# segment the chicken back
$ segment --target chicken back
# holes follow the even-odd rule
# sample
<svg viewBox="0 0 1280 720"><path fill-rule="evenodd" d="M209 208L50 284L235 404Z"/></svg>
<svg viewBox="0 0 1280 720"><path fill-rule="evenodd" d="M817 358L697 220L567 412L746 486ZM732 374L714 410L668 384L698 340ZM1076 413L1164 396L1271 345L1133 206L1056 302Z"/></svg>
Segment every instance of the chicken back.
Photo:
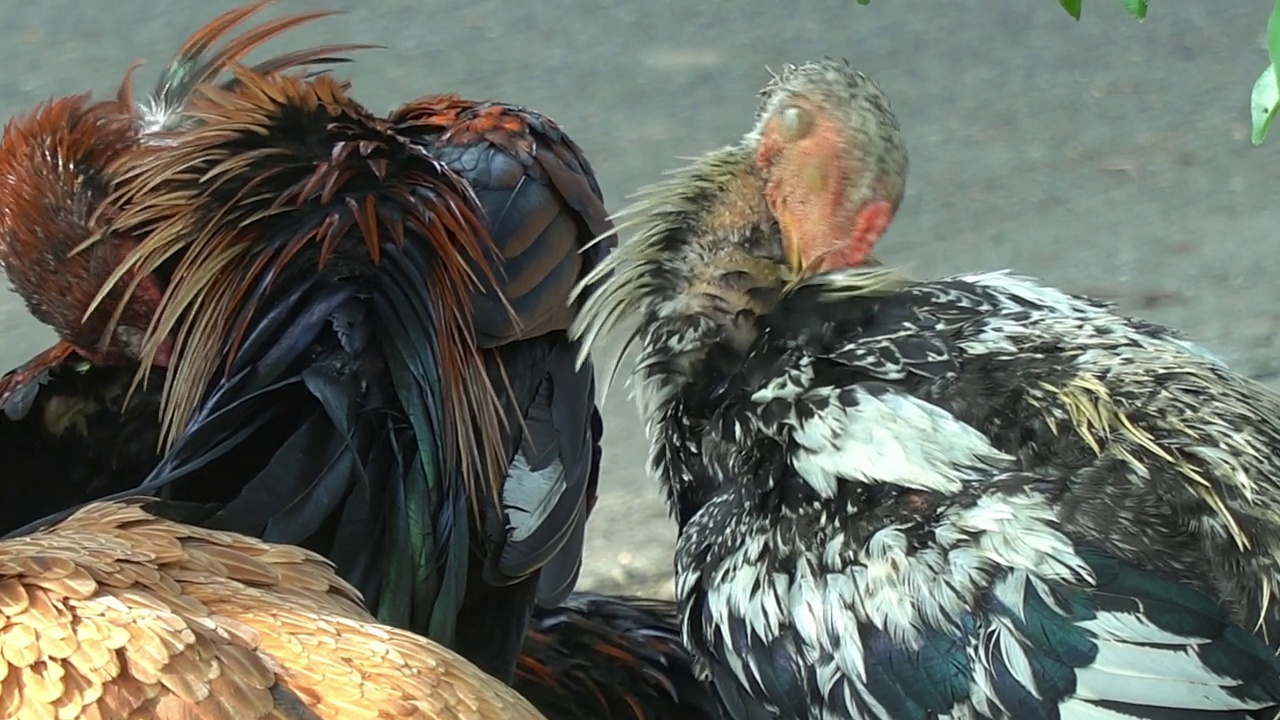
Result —
<svg viewBox="0 0 1280 720"><path fill-rule="evenodd" d="M353 587L338 577L330 563L310 551L175 522L153 514L150 499L91 504L57 525L0 545L0 716L19 718L98 718L106 720L141 718L278 718L282 720L397 717L431 719L542 718L523 698L452 652L427 639L374 622ZM156 512L181 514L182 507L159 504Z"/></svg>

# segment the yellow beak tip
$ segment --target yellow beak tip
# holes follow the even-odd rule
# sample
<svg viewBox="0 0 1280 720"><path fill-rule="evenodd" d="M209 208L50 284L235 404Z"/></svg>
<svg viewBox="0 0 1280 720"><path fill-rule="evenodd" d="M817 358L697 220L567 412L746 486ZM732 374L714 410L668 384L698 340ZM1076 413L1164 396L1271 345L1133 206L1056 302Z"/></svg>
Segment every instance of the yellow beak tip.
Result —
<svg viewBox="0 0 1280 720"><path fill-rule="evenodd" d="M785 254L792 270L798 275L804 270L804 259L793 230L794 224L788 212L779 218L779 222Z"/></svg>

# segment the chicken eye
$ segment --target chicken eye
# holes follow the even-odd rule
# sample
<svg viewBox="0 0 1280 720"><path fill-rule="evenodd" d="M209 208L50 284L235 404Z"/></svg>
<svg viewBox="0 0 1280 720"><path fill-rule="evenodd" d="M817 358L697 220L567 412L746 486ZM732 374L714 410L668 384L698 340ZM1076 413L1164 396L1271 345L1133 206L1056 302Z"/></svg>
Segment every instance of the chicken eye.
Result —
<svg viewBox="0 0 1280 720"><path fill-rule="evenodd" d="M795 140L806 136L813 124L813 114L806 109L796 106L789 106L782 111L781 117L782 127L788 139Z"/></svg>

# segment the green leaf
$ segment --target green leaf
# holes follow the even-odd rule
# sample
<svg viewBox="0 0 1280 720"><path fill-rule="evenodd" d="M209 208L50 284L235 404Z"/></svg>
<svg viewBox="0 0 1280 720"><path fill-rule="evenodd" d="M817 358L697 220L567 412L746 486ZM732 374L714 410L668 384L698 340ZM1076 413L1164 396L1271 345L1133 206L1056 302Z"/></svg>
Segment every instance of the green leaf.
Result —
<svg viewBox="0 0 1280 720"><path fill-rule="evenodd" d="M1148 8L1148 4L1147 0L1124 0L1125 7L1129 14L1140 21L1145 19Z"/></svg>
<svg viewBox="0 0 1280 720"><path fill-rule="evenodd" d="M1267 23L1267 35L1269 59L1273 68L1280 60L1280 0L1277 0Z"/></svg>
<svg viewBox="0 0 1280 720"><path fill-rule="evenodd" d="M1261 145L1275 116L1280 105L1280 87L1277 83L1276 65L1268 65L1256 81L1252 92L1250 105L1252 126L1252 140L1254 145Z"/></svg>
<svg viewBox="0 0 1280 720"><path fill-rule="evenodd" d="M1079 21L1081 14L1081 0L1059 0L1060 4L1067 13L1072 16L1075 20Z"/></svg>
<svg viewBox="0 0 1280 720"><path fill-rule="evenodd" d="M870 4L870 0L857 0L858 4L865 6L869 5Z"/></svg>

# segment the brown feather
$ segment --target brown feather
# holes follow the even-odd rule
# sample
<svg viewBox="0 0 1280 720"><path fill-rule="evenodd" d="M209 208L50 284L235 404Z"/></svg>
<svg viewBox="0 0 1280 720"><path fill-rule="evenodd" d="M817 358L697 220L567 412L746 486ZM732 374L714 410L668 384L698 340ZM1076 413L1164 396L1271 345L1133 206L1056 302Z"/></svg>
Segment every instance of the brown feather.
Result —
<svg viewBox="0 0 1280 720"><path fill-rule="evenodd" d="M115 101L92 102L87 94L42 103L30 114L9 120L0 141L0 265L34 317L53 328L63 340L87 351L97 347L110 318L103 312L85 317L85 311L120 254L109 244L69 258L72 248L101 229L93 217L109 191L112 182L105 166L135 145L129 106ZM125 324L144 320L130 313L122 318Z"/></svg>
<svg viewBox="0 0 1280 720"><path fill-rule="evenodd" d="M30 718L174 719L319 718L543 718L523 698L448 650L427 639L375 623L354 591L323 558L308 551L168 521L149 514L142 498L124 502L92 504L52 528L0 544L0 716Z"/></svg>
<svg viewBox="0 0 1280 720"><path fill-rule="evenodd" d="M103 201L115 182L106 166L145 139L148 131L176 125L186 117L182 113L190 95L196 93L253 50L291 28L334 13L312 12L288 16L251 27L208 58L203 55L237 26L271 2L263 0L222 15L194 34L162 75L156 96L137 108L133 105L132 72L141 63L134 63L125 74L115 101L91 102L88 95L66 97L38 107L32 114L9 121L0 144L0 265L34 316L87 356L106 364L137 357L142 329L148 325L162 292L158 281L150 275L126 278L133 290L131 303L120 302L121 287L105 291L111 312L94 312L98 290L135 241L127 237L103 236L102 226L115 211ZM261 72L274 72L301 66L344 61L332 54L371 46L363 45L333 45L306 49L274 57L255 66Z"/></svg>
<svg viewBox="0 0 1280 720"><path fill-rule="evenodd" d="M163 75L149 106L142 109L141 126L146 133L177 129L188 119L183 111L190 100L199 96L206 87L217 87L220 76L254 50L285 32L315 20L340 14L336 11L315 11L290 15L250 27L211 55L206 56L216 44L244 22L275 0L259 0L226 12L195 32L179 50ZM254 71L266 74L312 65L347 62L334 54L354 50L375 48L379 46L360 44L335 44L304 49L272 57L254 66ZM120 90L121 100L131 96L130 75L136 64L130 69Z"/></svg>

